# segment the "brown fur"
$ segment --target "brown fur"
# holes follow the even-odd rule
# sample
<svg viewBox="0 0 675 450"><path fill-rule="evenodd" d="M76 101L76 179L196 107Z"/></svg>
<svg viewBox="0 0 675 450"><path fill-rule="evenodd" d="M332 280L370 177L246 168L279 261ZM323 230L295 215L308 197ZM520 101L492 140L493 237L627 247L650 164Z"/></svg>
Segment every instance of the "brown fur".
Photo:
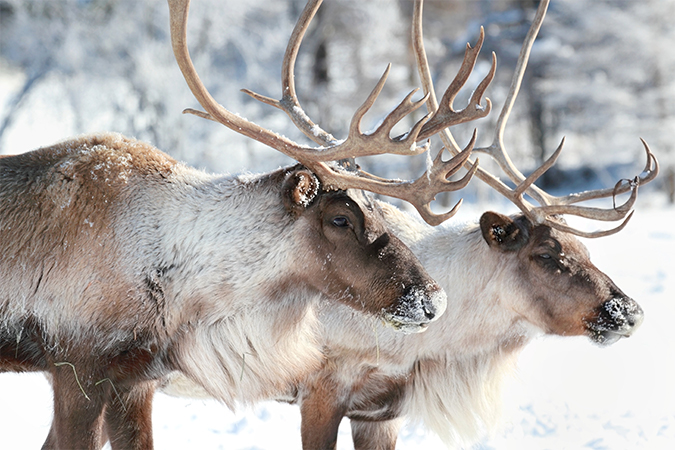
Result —
<svg viewBox="0 0 675 450"><path fill-rule="evenodd" d="M403 243L389 233L379 212L361 192L323 192L316 177L301 167L284 168L269 174L234 177L212 176L184 166L153 147L113 133L82 137L29 153L0 158L0 371L46 371L54 390L54 420L44 448L99 448L108 437L113 448L152 448L151 404L157 382L177 371L228 405L251 402L286 390L320 367L321 355L315 333L314 300L324 296L407 327L420 328L443 311L446 297Z"/></svg>

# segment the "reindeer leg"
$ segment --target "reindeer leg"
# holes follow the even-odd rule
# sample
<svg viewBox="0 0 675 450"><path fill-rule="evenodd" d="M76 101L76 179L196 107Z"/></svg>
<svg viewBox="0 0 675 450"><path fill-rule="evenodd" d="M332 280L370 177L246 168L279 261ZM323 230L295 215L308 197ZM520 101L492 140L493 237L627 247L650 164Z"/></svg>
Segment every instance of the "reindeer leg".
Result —
<svg viewBox="0 0 675 450"><path fill-rule="evenodd" d="M323 379L311 386L301 400L301 433L303 450L335 450L339 425L346 412L346 407L342 405L337 394L337 387L331 380Z"/></svg>
<svg viewBox="0 0 675 450"><path fill-rule="evenodd" d="M42 447L42 450L55 449L60 448L57 443L57 438L54 424L53 422L50 428L48 436L45 442ZM98 449L102 449L107 441L107 435L103 432L100 437L99 444L95 447Z"/></svg>
<svg viewBox="0 0 675 450"><path fill-rule="evenodd" d="M107 401L107 392L95 389L94 383L85 381L91 379L87 371L76 365L65 364L57 366L51 373L54 398L54 418L47 438L42 449L100 449L104 443L102 430L103 424L103 414Z"/></svg>
<svg viewBox="0 0 675 450"><path fill-rule="evenodd" d="M111 400L105 416L106 431L110 441L112 449L153 449L153 441L151 415L152 411L152 402L156 386L155 381L138 383L129 386L114 386Z"/></svg>
<svg viewBox="0 0 675 450"><path fill-rule="evenodd" d="M378 421L363 421L351 419L350 422L352 432L352 436L355 450L395 450L398 433L403 422L402 417L397 419Z"/></svg>
<svg viewBox="0 0 675 450"><path fill-rule="evenodd" d="M42 450L54 449L58 448L57 441L56 432L54 427L54 423L53 421L48 434L48 435L42 447Z"/></svg>

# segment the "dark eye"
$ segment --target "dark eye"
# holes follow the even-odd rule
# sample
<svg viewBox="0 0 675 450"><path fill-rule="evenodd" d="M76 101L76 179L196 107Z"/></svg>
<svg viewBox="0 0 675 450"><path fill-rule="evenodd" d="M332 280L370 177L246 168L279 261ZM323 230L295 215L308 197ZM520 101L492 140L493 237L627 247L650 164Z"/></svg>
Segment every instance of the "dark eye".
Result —
<svg viewBox="0 0 675 450"><path fill-rule="evenodd" d="M349 227L350 223L348 218L344 216L338 216L334 218L333 217L332 224L335 226L340 228Z"/></svg>
<svg viewBox="0 0 675 450"><path fill-rule="evenodd" d="M550 253L542 253L536 255L536 259L543 268L554 270L559 273L565 272L568 270L565 265L562 259L558 256L554 255Z"/></svg>

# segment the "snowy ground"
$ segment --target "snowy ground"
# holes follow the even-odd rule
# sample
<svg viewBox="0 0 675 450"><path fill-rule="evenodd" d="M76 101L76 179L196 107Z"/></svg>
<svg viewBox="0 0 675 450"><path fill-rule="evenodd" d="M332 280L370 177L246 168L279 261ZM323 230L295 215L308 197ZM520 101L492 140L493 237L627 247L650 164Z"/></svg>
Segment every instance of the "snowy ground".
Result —
<svg viewBox="0 0 675 450"><path fill-rule="evenodd" d="M599 348L582 338L543 338L530 345L520 358L519 370L505 395L504 422L499 430L475 449L560 450L564 449L651 450L675 448L675 337L671 333L675 307L675 270L671 261L675 248L675 209L647 204L650 200L643 195L644 203L626 229L613 237L585 241L596 265L609 274L620 287L639 302L645 311L645 320L640 330L632 337L609 348ZM235 414L215 402L187 400L158 395L153 409L156 449L295 449L300 448L299 412L296 406L268 403ZM44 378L37 374L0 374L0 447L4 449L39 448L47 433L51 417L51 392ZM420 429L406 428L400 436L398 449L444 449L440 442ZM348 422L343 421L338 449L351 449Z"/></svg>

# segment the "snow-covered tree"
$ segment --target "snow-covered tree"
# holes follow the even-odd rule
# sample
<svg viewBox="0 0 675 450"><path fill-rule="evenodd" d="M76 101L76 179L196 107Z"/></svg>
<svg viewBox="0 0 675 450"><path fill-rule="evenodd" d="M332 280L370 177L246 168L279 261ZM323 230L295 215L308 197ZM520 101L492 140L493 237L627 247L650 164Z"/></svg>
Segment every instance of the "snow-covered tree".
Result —
<svg viewBox="0 0 675 450"><path fill-rule="evenodd" d="M180 159L211 170L269 170L290 160L221 126L179 112L184 108L197 106L173 61L168 32L168 10L165 0L0 0L0 153L22 152L75 134L109 129L147 140ZM672 166L671 136L673 109L668 100L675 86L668 76L675 61L675 53L668 50L675 41L675 32L668 22L675 8L675 0L606 1L553 0L539 39L535 45L520 98L508 126L506 138L510 153L523 171L531 170L567 136L566 149L558 165L562 171L592 172L603 177L604 168L630 162L634 168L642 156L638 136L647 139L665 167ZM374 85L389 61L394 65L385 90L366 120L365 128L373 127L409 90L419 86L409 43L411 0L325 0L302 46L295 75L301 102L311 117L339 138L345 137L350 117ZM298 141L305 140L283 114L238 92L243 87L274 97L280 97L279 69L288 37L305 1L297 0L274 1L193 0L190 15L189 42L195 64L212 95L227 108ZM459 108L489 67L490 51L498 53L498 76L486 94L494 101L494 112L487 118L453 130L462 145L476 126L480 145L488 142L507 90L517 54L538 0L426 0L424 17L426 46L439 96L455 75L467 42L475 43L481 24L485 26L487 38L478 65L457 103ZM424 169L424 158L368 157L360 162L381 175L411 178ZM421 111L400 126L401 131L422 115ZM469 185L480 190L480 182ZM434 151L441 145L433 141Z"/></svg>

